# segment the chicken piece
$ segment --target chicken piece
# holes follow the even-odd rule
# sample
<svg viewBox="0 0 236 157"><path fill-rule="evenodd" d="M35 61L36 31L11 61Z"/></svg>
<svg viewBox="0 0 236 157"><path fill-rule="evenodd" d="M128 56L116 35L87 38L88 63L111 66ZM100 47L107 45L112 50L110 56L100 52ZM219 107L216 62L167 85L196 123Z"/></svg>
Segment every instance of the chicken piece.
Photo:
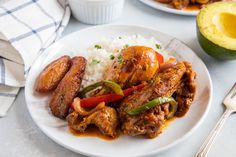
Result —
<svg viewBox="0 0 236 157"><path fill-rule="evenodd" d="M158 106L150 110L146 111L145 115L144 113L137 116L135 117L137 118L131 117L127 117L126 121L123 123L122 124L122 130L124 134L132 136L143 135L148 138L153 138L160 134L162 131L162 127L163 127L166 115L169 113L169 103Z"/></svg>
<svg viewBox="0 0 236 157"><path fill-rule="evenodd" d="M181 10L185 8L190 4L190 0L172 0L172 2L171 3L174 8L179 9Z"/></svg>
<svg viewBox="0 0 236 157"><path fill-rule="evenodd" d="M198 0L199 5L200 3L200 8L202 8L209 4L216 2L220 2L221 1L226 2L231 1L233 0L208 0L208 2L206 3L203 2L206 0ZM197 3L197 0L196 1ZM201 3L201 1L202 1L202 2Z"/></svg>
<svg viewBox="0 0 236 157"><path fill-rule="evenodd" d="M118 110L122 125L121 128L124 133L125 134L133 136L140 135L144 135L149 138L153 138L157 136L161 132L161 128L163 125L165 118L165 116L169 113L168 108L169 110L169 104L161 105L147 111L134 116L130 116L124 111L128 109L133 109L157 97L164 96L171 96L177 89L181 82L181 78L182 78L186 70L186 68L183 62L180 62L172 67L167 69L160 73L156 76L153 83L148 85L139 91L136 92L124 99L120 106Z"/></svg>
<svg viewBox="0 0 236 157"><path fill-rule="evenodd" d="M186 67L186 71L182 79L183 80L175 93L176 94L176 98L175 98L178 103L178 108L176 113L174 114L179 117L180 117L185 115L189 109L193 101L196 91L196 81L195 83L196 74L193 70L191 64L187 62L184 62L184 63Z"/></svg>
<svg viewBox="0 0 236 157"><path fill-rule="evenodd" d="M112 66L108 71L105 76L105 79L114 81L119 84L123 87L127 88L133 85L139 84L140 83L144 81L150 80L159 69L159 64L158 59L157 52L151 48L143 46L130 46L122 51L120 55L114 61Z"/></svg>
<svg viewBox="0 0 236 157"><path fill-rule="evenodd" d="M85 71L86 64L86 60L84 57L78 56L80 57L73 57L72 60L72 65L70 69L66 74L57 87L53 93L52 96L51 100L49 104L51 110L54 116L59 117L59 118L64 119L68 114L69 109L71 104L73 101L73 100L77 95L79 91L81 84L82 79Z"/></svg>
<svg viewBox="0 0 236 157"><path fill-rule="evenodd" d="M36 84L36 86L35 90L38 92L49 92L53 90L57 87L59 83L68 71L69 70L71 65L71 61L70 57L65 55L56 60L52 62L43 69L45 70L42 71L38 77Z"/></svg>
<svg viewBox="0 0 236 157"><path fill-rule="evenodd" d="M76 131L81 132L85 132L86 128L91 124L93 124L98 127L101 132L105 135L109 136L113 138L116 137L117 134L116 129L119 123L117 113L115 109L110 107L107 107L107 106L97 111L86 117L84 117L80 116L77 112L72 112L72 113L68 115L67 119L69 127Z"/></svg>
<svg viewBox="0 0 236 157"><path fill-rule="evenodd" d="M78 98L75 98L72 104L72 107L74 110L75 111L81 115L82 116L87 116L97 111L98 110L99 110L105 107L105 102L101 102L98 104L97 105L97 106L93 108L88 110L87 108L83 108L81 105L80 100L80 98L76 97Z"/></svg>

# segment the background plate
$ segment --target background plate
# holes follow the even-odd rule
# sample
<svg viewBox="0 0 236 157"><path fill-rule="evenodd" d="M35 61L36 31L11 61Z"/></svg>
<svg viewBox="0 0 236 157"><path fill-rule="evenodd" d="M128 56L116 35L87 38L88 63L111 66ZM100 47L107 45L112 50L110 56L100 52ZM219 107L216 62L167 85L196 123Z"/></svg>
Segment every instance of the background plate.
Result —
<svg viewBox="0 0 236 157"><path fill-rule="evenodd" d="M140 1L149 6L156 9L167 12L175 14L190 16L195 16L197 15L199 11L181 10L175 9L171 6L169 4L165 4L152 0L140 0Z"/></svg>
<svg viewBox="0 0 236 157"><path fill-rule="evenodd" d="M111 156L115 157L126 156L145 156L158 153L170 148L179 143L189 136L197 128L204 118L210 106L212 94L212 85L210 77L205 65L195 53L183 43L176 39L152 29L138 26L114 25L101 26L91 27L71 34L58 41L49 48L36 60L29 73L26 83L25 90L25 94L28 110L34 121L38 126L46 135L59 144L73 151L90 156ZM171 123L169 125L160 136L154 139L147 139L143 138L122 136L117 139L112 141L108 141L93 137L78 137L71 134L68 130L66 122L54 117L50 112L48 106L49 96L41 95L34 92L34 84L36 79L39 74L48 63L65 54L72 56L79 55L87 56L86 49L92 44L101 40L101 38L110 38L125 35L134 35L139 34L145 37L154 37L161 42L166 51L175 56L180 60L186 60L193 64L193 68L197 73L197 91L195 100L186 116L182 118L177 119Z"/></svg>

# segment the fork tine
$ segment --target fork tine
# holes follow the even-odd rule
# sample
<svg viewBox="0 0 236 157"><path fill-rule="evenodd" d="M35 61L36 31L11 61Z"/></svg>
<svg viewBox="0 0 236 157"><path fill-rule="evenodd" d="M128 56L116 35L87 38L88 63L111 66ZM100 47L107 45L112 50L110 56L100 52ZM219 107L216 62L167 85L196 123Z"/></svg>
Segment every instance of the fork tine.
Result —
<svg viewBox="0 0 236 157"><path fill-rule="evenodd" d="M235 100L236 92L236 81L235 83L229 92L226 96L224 100L223 101L223 102L226 106L228 110L229 109L235 112L236 112L236 98Z"/></svg>
<svg viewBox="0 0 236 157"><path fill-rule="evenodd" d="M236 82L229 92L226 97L231 98L231 99L236 96Z"/></svg>
<svg viewBox="0 0 236 157"><path fill-rule="evenodd" d="M235 90L231 97L232 98L234 98L236 95L236 90Z"/></svg>

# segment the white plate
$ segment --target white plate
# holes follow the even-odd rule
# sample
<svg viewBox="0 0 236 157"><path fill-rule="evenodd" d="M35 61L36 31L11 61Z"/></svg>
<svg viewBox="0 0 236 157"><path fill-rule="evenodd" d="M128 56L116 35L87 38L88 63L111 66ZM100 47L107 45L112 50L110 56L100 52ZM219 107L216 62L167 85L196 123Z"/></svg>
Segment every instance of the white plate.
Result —
<svg viewBox="0 0 236 157"><path fill-rule="evenodd" d="M158 153L171 148L185 139L198 127L203 120L210 106L212 95L212 84L209 74L205 65L195 53L183 43L176 39L152 29L138 26L114 25L107 25L105 26L101 26L91 27L71 34L58 41L54 44L36 60L29 73L26 83L25 90L25 94L28 110L33 119L38 126L46 135L59 144L71 150L85 155L94 156L111 156L115 157L132 156L145 156ZM191 108L185 117L177 119L171 123L169 125L160 136L154 139L149 139L133 137L122 136L115 140L109 141L94 137L80 137L70 134L65 122L51 115L48 105L49 96L42 96L34 92L34 84L37 77L44 67L50 62L58 57L66 54L71 56L78 55L86 56L86 48L92 44L99 41L104 37L106 38L115 37L123 35L134 35L139 34L145 37L154 37L162 43L165 50L175 56L180 60L186 60L192 63L193 67L197 73L197 92L194 103L192 104Z"/></svg>
<svg viewBox="0 0 236 157"><path fill-rule="evenodd" d="M179 10L174 8L168 4L161 3L153 0L140 0L140 1L149 6L159 10L175 14L184 15L191 16L195 16L197 15L199 11L182 10Z"/></svg>

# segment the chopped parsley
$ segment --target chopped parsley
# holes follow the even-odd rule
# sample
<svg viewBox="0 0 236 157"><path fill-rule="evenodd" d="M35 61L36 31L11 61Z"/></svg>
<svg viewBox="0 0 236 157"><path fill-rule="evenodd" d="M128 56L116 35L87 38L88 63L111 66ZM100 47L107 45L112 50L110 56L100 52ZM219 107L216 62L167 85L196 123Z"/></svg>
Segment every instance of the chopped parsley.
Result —
<svg viewBox="0 0 236 157"><path fill-rule="evenodd" d="M155 45L157 49L161 49L161 45L159 44L155 44Z"/></svg>
<svg viewBox="0 0 236 157"><path fill-rule="evenodd" d="M123 46L123 49L128 48L130 46L127 44Z"/></svg>
<svg viewBox="0 0 236 157"><path fill-rule="evenodd" d="M154 83L154 80L152 79L150 80L146 81L150 84Z"/></svg>
<svg viewBox="0 0 236 157"><path fill-rule="evenodd" d="M118 56L118 60L117 60L120 65L123 61L123 56L121 54Z"/></svg>
<svg viewBox="0 0 236 157"><path fill-rule="evenodd" d="M92 65L96 65L96 64L100 63L100 61L95 59L93 59L91 63Z"/></svg>
<svg viewBox="0 0 236 157"><path fill-rule="evenodd" d="M122 37L117 37L120 39L122 39Z"/></svg>
<svg viewBox="0 0 236 157"><path fill-rule="evenodd" d="M115 58L115 56L114 55L110 55L110 60L114 60Z"/></svg>
<svg viewBox="0 0 236 157"><path fill-rule="evenodd" d="M94 47L98 49L99 49L103 48L99 45L95 45Z"/></svg>

